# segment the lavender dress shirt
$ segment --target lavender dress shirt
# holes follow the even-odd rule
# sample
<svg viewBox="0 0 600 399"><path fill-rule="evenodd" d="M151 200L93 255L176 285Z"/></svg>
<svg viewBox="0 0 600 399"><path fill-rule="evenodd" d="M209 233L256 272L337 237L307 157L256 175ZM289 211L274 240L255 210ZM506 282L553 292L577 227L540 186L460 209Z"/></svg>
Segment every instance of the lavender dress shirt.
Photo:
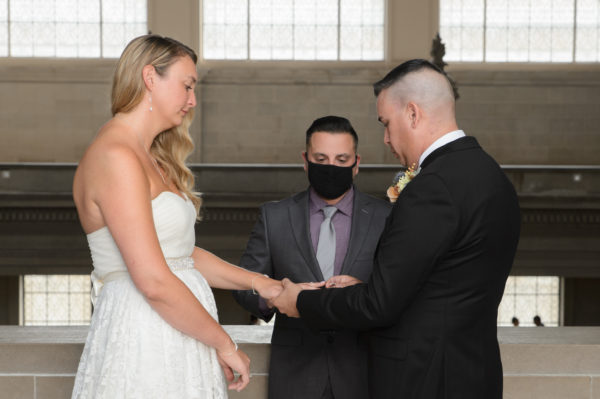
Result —
<svg viewBox="0 0 600 399"><path fill-rule="evenodd" d="M342 265L348 248L352 222L354 191L352 186L344 197L338 203L334 205L339 210L332 216L332 222L334 226L336 234L336 246L334 266L334 275L339 275L341 271ZM320 227L324 219L324 215L321 209L328 205L322 198L318 196L312 186L309 191L309 220L311 240L313 245L314 253L316 254L318 246Z"/></svg>
<svg viewBox="0 0 600 399"><path fill-rule="evenodd" d="M345 258L349 243L351 229L354 194L354 190L352 186L342 200L335 205L338 209L332 219L336 233L336 249L334 265L334 275L339 275ZM317 251L320 227L324 219L324 215L321 209L328 205L311 187L309 191L309 223L311 239L315 255ZM269 308L265 300L259 296L259 310L266 316L274 312Z"/></svg>

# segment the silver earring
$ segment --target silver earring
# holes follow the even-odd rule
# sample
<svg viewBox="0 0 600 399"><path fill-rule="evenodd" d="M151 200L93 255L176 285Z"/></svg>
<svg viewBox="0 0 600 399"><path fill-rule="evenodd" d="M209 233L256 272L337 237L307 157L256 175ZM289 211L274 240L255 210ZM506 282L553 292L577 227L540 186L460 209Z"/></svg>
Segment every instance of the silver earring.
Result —
<svg viewBox="0 0 600 399"><path fill-rule="evenodd" d="M152 98L150 94L149 96L149 101L150 105L149 110L150 111L152 112L153 111L152 102Z"/></svg>

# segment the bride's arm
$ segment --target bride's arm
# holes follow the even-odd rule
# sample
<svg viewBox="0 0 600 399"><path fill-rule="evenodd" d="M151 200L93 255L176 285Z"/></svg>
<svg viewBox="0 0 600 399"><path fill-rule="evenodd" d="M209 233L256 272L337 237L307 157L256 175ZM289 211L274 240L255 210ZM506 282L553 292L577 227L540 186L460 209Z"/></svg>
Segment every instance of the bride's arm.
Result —
<svg viewBox="0 0 600 399"><path fill-rule="evenodd" d="M175 276L168 267L161 250L153 221L150 186L142 166L135 154L129 148L115 146L97 155L94 164L95 172L88 175L91 180L88 184L90 195L99 208L106 224L112 235L125 261L133 282L156 312L172 326L182 332L216 349L219 353L228 357L227 363L243 375L243 380L247 381L248 367L244 367L241 351L234 351L235 344L217 321L213 319L184 283Z"/></svg>
<svg viewBox="0 0 600 399"><path fill-rule="evenodd" d="M213 254L196 246L192 255L195 266L202 274L206 279L211 287L234 290L249 290L253 289L263 297L269 299L279 294L282 289L281 283L264 275L241 268L225 261Z"/></svg>

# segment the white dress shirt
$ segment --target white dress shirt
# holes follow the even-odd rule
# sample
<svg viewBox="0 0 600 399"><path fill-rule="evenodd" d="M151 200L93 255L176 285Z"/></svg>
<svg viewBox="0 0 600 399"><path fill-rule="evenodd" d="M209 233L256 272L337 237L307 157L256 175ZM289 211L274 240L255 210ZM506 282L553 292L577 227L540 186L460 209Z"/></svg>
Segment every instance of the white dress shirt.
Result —
<svg viewBox="0 0 600 399"><path fill-rule="evenodd" d="M462 130L455 130L444 135L431 144L428 148L424 151L419 159L419 171L423 162L427 156L437 149L445 145L462 137L466 136Z"/></svg>

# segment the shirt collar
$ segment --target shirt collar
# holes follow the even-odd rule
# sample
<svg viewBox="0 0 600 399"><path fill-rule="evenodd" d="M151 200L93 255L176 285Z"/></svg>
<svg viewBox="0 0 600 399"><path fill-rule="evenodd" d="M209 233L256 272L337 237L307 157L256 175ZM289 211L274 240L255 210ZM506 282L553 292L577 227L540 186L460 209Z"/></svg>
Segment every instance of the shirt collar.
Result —
<svg viewBox="0 0 600 399"><path fill-rule="evenodd" d="M460 138L465 136L465 133L461 130L455 130L444 135L439 138L430 145L423 153L419 159L419 168L427 156L437 149L447 144Z"/></svg>
<svg viewBox="0 0 600 399"><path fill-rule="evenodd" d="M341 200L337 204L333 205L338 209L338 211L346 215L351 216L353 208L354 186L353 188L353 184L351 187ZM323 208L328 205L325 200L320 197L312 187L309 189L310 205L309 211L311 215L318 212Z"/></svg>

